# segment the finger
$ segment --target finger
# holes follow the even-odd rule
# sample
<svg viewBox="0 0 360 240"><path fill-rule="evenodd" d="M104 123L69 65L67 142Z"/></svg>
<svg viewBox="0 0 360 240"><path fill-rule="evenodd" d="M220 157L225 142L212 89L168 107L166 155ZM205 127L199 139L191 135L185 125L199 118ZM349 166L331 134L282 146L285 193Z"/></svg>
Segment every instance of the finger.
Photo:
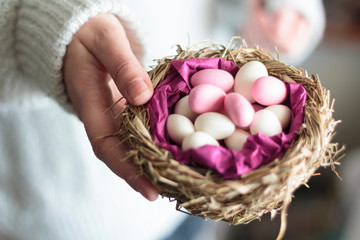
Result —
<svg viewBox="0 0 360 240"><path fill-rule="evenodd" d="M114 117L114 111L103 112L112 104L113 100L109 84L106 80L108 74L104 71L94 70L97 64L96 60L78 40L74 39L68 49L68 54L66 58L64 69L65 76L64 76L70 98L78 112L80 118L83 122L90 141L93 147L95 155L100 159L116 174L122 178L134 189L140 193L149 200L154 200L158 197L158 192L152 184L143 176L139 175L134 164L130 160L125 158L124 146L114 147L119 145L119 139L115 137L99 137L107 134L116 132ZM87 62L83 62L85 58Z"/></svg>
<svg viewBox="0 0 360 240"><path fill-rule="evenodd" d="M140 105L146 103L151 97L153 93L152 84L148 75L133 53L125 32L120 22L115 16L107 14L102 14L89 21L96 21L96 24L92 24L80 31L79 34L84 44L88 49L105 67L112 77L119 90L129 103L136 105Z"/></svg>

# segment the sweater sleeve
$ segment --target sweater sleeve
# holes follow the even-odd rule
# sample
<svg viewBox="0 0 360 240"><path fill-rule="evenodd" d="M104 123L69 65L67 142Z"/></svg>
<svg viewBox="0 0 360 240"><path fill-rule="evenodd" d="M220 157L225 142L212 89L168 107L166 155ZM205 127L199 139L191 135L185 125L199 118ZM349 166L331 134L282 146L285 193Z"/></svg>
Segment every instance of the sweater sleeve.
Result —
<svg viewBox="0 0 360 240"><path fill-rule="evenodd" d="M134 52L139 58L142 53L142 44L137 36L139 25L133 13L124 5L122 1L111 0L23 0L18 12L18 19L16 31L16 43L15 43L17 63L20 71L28 77L44 91L50 96L54 98L67 110L72 111L72 107L69 99L67 95L62 75L63 59L65 55L67 46L71 41L73 36L80 28L85 23L91 18L101 13L111 13L116 15L122 23L130 40Z"/></svg>

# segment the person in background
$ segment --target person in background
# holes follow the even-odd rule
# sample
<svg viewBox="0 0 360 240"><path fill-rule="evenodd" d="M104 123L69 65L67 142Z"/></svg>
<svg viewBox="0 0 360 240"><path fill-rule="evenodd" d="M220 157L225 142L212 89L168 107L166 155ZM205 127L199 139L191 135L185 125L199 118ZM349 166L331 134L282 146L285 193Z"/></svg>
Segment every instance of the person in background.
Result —
<svg viewBox="0 0 360 240"><path fill-rule="evenodd" d="M244 36L249 38L251 44L261 44L265 36L271 39L270 49L278 45L281 56L307 56L318 43L323 30L320 24L315 34L312 28L315 23L312 15L306 15L295 1L263 1L247 2L243 5L238 1L190 0L177 1L159 0L149 1L111 0L0 0L0 226L0 239L161 239L176 229L185 218L184 214L174 211L175 206L166 199L158 199L158 191L145 177L138 174L135 167L126 156L126 147L112 148L122 140L115 138L98 138L118 129L113 117L124 107L124 101L105 113L106 109L123 96L128 103L135 105L145 104L152 97L153 89L146 71L154 59L158 59L173 53L172 44L188 46L188 35L193 43L213 37L228 40L254 22L246 23L245 19L255 19L261 27L256 32L245 31ZM238 11L230 25L237 24L236 31L224 33L221 37L217 34L226 28L227 14L219 10L234 5ZM322 12L320 1L303 1L321 16ZM292 55L294 46L302 46L300 51ZM292 38L292 45L281 39ZM241 22L239 16L248 16ZM198 231L192 231L190 235L195 236ZM292 34L286 34L288 28ZM293 58L294 62L301 58Z"/></svg>

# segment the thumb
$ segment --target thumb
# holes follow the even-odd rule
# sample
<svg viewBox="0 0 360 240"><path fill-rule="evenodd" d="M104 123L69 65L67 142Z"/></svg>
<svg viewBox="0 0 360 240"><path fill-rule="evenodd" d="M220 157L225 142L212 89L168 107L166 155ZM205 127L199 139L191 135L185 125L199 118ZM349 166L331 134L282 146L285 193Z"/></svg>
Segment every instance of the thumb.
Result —
<svg viewBox="0 0 360 240"><path fill-rule="evenodd" d="M121 23L115 16L108 14L100 14L93 20L98 22L93 24L82 33L86 36L82 38L85 45L94 56L102 63L113 79L118 89L124 98L132 105L141 105L146 103L151 97L153 93L153 89L151 81L147 73L134 54L132 50L124 29Z"/></svg>

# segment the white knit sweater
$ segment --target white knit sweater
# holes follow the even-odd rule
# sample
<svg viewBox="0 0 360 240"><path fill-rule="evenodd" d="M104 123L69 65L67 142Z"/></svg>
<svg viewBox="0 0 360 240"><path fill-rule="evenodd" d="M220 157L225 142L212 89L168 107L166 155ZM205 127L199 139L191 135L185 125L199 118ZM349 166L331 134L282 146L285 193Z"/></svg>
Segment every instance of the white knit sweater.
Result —
<svg viewBox="0 0 360 240"><path fill-rule="evenodd" d="M82 125L76 117L64 110L71 107L62 79L63 58L74 33L90 18L104 12L116 14L128 32L136 33L131 38L132 46L136 54L149 49L144 57L146 66L150 64L150 60L174 53L173 44L188 45L188 35L191 44L212 37L214 22L226 23L227 19L212 9L219 4L237 4L237 0L220 1L212 0L186 0L178 1L160 0L146 1L132 0L0 0L0 239L82 239L159 239L175 228L185 216L175 210L175 206L166 199L160 199L154 203L149 203L108 170L105 165L94 157ZM240 24L241 14L234 14L234 22ZM229 31L220 40L228 40L234 32ZM224 30L227 25L215 24ZM244 11L237 5L236 9L240 12Z"/></svg>

